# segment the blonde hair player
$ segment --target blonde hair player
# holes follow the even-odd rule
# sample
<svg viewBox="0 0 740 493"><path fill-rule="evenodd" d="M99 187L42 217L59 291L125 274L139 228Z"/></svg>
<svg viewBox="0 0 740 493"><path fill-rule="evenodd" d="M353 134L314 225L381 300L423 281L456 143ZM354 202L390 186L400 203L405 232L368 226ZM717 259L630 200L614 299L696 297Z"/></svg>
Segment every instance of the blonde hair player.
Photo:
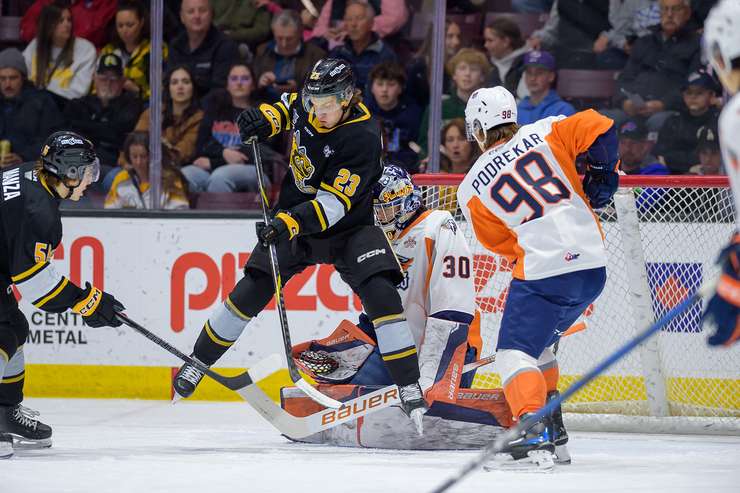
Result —
<svg viewBox="0 0 740 493"><path fill-rule="evenodd" d="M740 209L740 143L736 140L740 132L740 98L737 94L740 90L740 3L736 0L723 0L710 11L705 23L704 34L704 44L705 56L718 76L724 88L732 97L723 110L719 120L719 137L724 165L729 176L736 207L736 215ZM707 339L710 345L721 345L728 346L740 339L740 320L738 310L740 303L740 234L736 231L729 244L720 256L722 264L722 272L715 295L709 301L703 318L713 320L717 326L717 331Z"/></svg>
<svg viewBox="0 0 740 493"><path fill-rule="evenodd" d="M477 239L485 248L514 262L513 274L498 336L496 358L497 371L501 375L505 395L515 419L521 419L543 407L547 399L557 395L558 367L551 347L559 337L600 294L606 281L606 255L599 221L593 210L609 204L618 184L618 141L613 121L592 110L583 111L569 117L549 117L522 127L517 126L517 107L513 95L502 86L480 89L472 94L465 111L467 129L483 152L461 183L457 193L458 202ZM495 457L495 467L509 466L551 468L556 460L568 463L567 451L561 448L568 440L559 410L546 419L533 425ZM582 184L575 167L575 157L585 153L588 167Z"/></svg>

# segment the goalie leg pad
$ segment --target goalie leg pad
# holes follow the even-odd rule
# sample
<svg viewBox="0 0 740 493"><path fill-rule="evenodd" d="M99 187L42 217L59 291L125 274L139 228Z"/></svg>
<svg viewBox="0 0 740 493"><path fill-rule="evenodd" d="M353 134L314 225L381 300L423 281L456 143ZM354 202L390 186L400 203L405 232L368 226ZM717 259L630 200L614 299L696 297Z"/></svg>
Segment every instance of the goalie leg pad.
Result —
<svg viewBox="0 0 740 493"><path fill-rule="evenodd" d="M451 403L455 403L457 390L460 386L467 348L468 328L467 324L432 317L428 317L426 326L424 339L420 349L419 359L421 376L419 382L422 388L427 394L427 402L439 401Z"/></svg>

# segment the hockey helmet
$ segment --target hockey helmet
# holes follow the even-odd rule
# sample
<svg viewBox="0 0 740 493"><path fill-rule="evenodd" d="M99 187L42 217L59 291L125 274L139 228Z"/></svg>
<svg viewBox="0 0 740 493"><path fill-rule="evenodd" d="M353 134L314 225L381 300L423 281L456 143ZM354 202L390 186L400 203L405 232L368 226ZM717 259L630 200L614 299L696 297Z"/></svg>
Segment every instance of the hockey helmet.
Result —
<svg viewBox="0 0 740 493"><path fill-rule="evenodd" d="M414 184L409 173L402 166L392 163L386 163L382 175L373 188L373 200L376 222L384 231L388 237L392 239L407 226L417 212L422 206L422 198L420 189Z"/></svg>
<svg viewBox="0 0 740 493"><path fill-rule="evenodd" d="M48 137L42 149L41 158L43 169L60 179L86 180L90 183L97 181L100 174L100 165L92 143L77 133L69 131L58 131Z"/></svg>
<svg viewBox="0 0 740 493"><path fill-rule="evenodd" d="M490 88L482 88L477 90L470 96L465 109L466 131L469 140L485 141L485 131L495 127L504 124L517 122L517 105L514 97L503 85Z"/></svg>
<svg viewBox="0 0 740 493"><path fill-rule="evenodd" d="M710 12L705 22L703 38L703 47L705 57L717 74L729 74L732 70L734 61L736 68L740 68L740 23L740 3L736 0L721 0Z"/></svg>
<svg viewBox="0 0 740 493"><path fill-rule="evenodd" d="M335 96L343 110L348 106L354 94L355 84L355 77L350 63L344 60L333 58L325 58L318 61L306 77L302 91L302 102L305 110L309 112L312 107L311 97L322 97Z"/></svg>

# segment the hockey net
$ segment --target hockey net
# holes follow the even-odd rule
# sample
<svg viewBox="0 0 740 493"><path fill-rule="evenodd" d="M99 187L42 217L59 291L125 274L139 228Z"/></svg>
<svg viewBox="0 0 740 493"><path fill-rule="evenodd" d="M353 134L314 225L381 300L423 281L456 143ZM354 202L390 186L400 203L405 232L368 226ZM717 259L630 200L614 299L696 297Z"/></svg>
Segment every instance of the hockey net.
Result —
<svg viewBox="0 0 740 493"><path fill-rule="evenodd" d="M726 177L622 177L619 190L611 204L599 212L606 242L608 279L602 294L580 319L587 329L561 339L556 350L561 373L560 388L564 388L698 288L704 280L719 274L715 259L730 237L735 225L733 200ZM740 343L731 348L709 348L706 343L707 334L715 329L700 323L701 308L696 306L673 321L655 337L631 353L581 391L564 406L569 426L577 429L611 431L740 434ZM416 175L413 180L422 188L425 205L432 209L446 209L454 214L471 247L485 356L494 352L512 267L507 260L486 250L479 244L457 205L456 190L463 175ZM473 387L494 388L502 384L490 365L478 370Z"/></svg>

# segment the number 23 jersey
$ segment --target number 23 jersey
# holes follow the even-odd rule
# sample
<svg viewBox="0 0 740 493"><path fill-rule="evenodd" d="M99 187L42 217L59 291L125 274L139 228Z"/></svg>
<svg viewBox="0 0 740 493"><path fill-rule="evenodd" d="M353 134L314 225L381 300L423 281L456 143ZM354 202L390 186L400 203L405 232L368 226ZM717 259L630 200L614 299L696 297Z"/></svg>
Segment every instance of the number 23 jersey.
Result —
<svg viewBox="0 0 740 493"><path fill-rule="evenodd" d="M592 110L587 110L568 117L560 116L546 118L532 124L523 126L511 140L483 153L466 175L457 192L458 201L466 219L471 225L479 242L490 251L502 255L515 262L513 277L524 280L535 280L571 272L605 266L606 262L602 231L598 219L589 205L575 166L576 156L588 150L595 140L612 126L613 121Z"/></svg>

